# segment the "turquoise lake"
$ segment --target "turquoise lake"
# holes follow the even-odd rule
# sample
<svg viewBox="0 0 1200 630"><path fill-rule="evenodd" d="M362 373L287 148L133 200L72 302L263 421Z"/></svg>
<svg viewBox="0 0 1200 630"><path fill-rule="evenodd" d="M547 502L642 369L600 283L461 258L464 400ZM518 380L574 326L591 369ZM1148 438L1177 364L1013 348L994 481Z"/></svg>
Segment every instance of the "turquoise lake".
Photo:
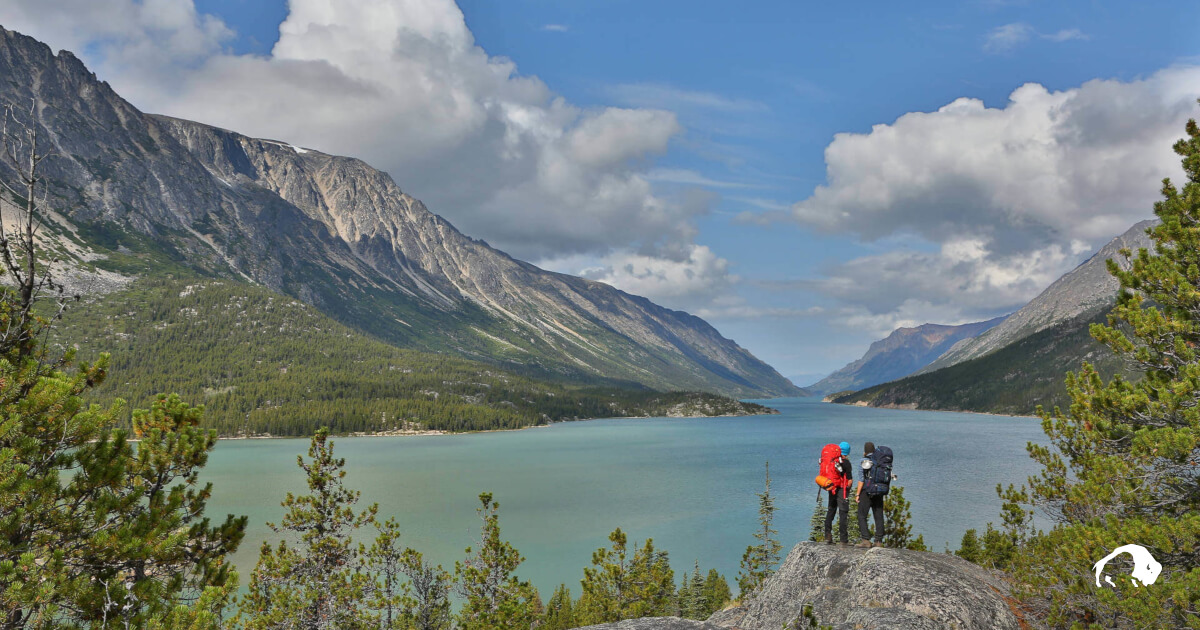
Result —
<svg viewBox="0 0 1200 630"><path fill-rule="evenodd" d="M849 440L856 463L866 440L894 448L896 473L913 507L913 525L935 551L956 547L964 530L999 520L995 484L1021 483L1037 469L1024 451L1027 441L1045 441L1037 419L982 415L864 408L826 404L810 398L759 401L781 410L781 415L694 419L620 419L571 422L520 431L439 436L336 438L335 453L347 459L347 485L362 492L361 505L378 502L381 517L394 516L402 528L402 541L450 570L478 534L477 494L491 491L500 504L502 534L527 557L517 572L547 597L558 583L567 583L578 596L582 570L613 529L620 526L633 542L652 537L657 548L668 550L677 575L698 560L702 568L717 567L734 587L738 564L757 524L757 492L762 491L764 462L769 460L777 509L775 526L786 549L806 537L818 490L813 482L821 445ZM274 537L264 523L280 519L285 492L306 490L295 456L307 452L307 439L221 441L213 452L202 480L215 484L207 513L215 519L229 513L249 515L250 528L235 561L245 585L262 541Z"/></svg>

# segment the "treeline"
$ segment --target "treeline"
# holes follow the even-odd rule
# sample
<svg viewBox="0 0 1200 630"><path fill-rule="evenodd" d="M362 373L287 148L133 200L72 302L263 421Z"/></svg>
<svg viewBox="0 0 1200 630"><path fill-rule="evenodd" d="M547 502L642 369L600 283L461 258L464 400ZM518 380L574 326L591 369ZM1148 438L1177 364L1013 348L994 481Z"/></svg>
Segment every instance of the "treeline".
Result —
<svg viewBox="0 0 1200 630"><path fill-rule="evenodd" d="M288 495L282 504L287 510L280 524L271 527L285 539L277 545L264 544L246 595L237 601L238 616L231 625L244 628L315 627L308 620L333 620L332 627L427 630L566 629L633 618L665 616L705 619L733 598L727 581L714 568L703 573L698 562L677 581L667 551L656 548L652 539L633 545L620 527L608 535L610 545L593 552L590 566L584 567L578 598L562 583L544 603L537 589L515 573L525 557L501 536L499 505L489 492L479 495L481 526L478 541L451 570L427 562L419 551L399 545L401 534L394 520L380 521L374 504L358 510L359 493L342 485L344 460L336 458L326 429L321 429L312 440L307 459L299 462L308 479L309 495ZM370 546L351 542L373 528L376 537ZM453 612L450 597L453 592L463 600L458 611Z"/></svg>
<svg viewBox="0 0 1200 630"><path fill-rule="evenodd" d="M158 392L170 391L205 405L204 424L225 436L266 434L282 436L310 435L321 425L339 434L404 430L468 431L517 428L579 418L675 415L723 415L767 412L764 407L705 393L606 388L539 381L483 364L438 354L399 349L345 327L298 300L237 282L196 278L143 280L120 292L101 297L68 311L55 332L56 345L79 347L79 357L90 359L111 352L110 365L119 376L89 395L102 404L121 397L134 405L147 405Z"/></svg>

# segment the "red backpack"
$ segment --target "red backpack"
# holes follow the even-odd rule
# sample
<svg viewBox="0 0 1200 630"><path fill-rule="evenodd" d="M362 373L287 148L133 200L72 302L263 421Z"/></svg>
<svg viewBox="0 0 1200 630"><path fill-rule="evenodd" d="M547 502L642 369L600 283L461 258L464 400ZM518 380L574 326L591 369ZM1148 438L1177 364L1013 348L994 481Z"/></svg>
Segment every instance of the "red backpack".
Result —
<svg viewBox="0 0 1200 630"><path fill-rule="evenodd" d="M842 457L841 448L836 444L827 444L822 449L820 461L819 474L815 479L816 484L826 490L831 491L835 488L845 488L849 485L843 475L837 470L836 466Z"/></svg>

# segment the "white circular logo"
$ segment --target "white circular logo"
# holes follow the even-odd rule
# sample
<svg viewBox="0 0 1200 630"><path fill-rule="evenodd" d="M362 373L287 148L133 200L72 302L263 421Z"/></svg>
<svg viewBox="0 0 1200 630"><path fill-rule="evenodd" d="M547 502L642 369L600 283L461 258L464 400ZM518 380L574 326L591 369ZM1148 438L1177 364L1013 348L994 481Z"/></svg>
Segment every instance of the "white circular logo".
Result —
<svg viewBox="0 0 1200 630"><path fill-rule="evenodd" d="M1102 587L1101 577L1105 566L1112 559L1124 553L1129 553L1133 559L1134 567L1131 573L1130 580L1134 587L1153 585L1162 571L1162 566L1144 547L1134 544L1129 544L1117 548L1112 552L1096 563L1093 567L1096 577L1096 587ZM1111 576L1104 574L1103 581L1112 587L1116 586Z"/></svg>

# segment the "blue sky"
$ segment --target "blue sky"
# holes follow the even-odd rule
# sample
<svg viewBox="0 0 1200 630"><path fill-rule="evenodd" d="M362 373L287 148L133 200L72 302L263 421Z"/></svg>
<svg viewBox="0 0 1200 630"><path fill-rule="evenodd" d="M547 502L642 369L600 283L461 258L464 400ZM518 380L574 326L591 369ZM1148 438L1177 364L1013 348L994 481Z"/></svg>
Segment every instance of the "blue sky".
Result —
<svg viewBox="0 0 1200 630"><path fill-rule="evenodd" d="M701 2L601 0L378 0L195 0L160 0L157 12L139 0L100 0L123 24L76 18L78 0L50 0L50 18L37 17L33 0L0 9L0 22L65 47L85 47L85 61L138 106L364 157L467 232L551 269L586 275L705 317L723 332L789 376L825 374L860 356L869 343L899 325L976 321L1011 311L1149 211L1161 176L1174 174L1169 147L1200 93L1200 6L1190 2L1149 3L1013 1L895 3ZM375 107L328 96L366 83L394 92ZM256 113L239 106L273 98L298 106ZM170 51L148 66L146 45ZM293 35L276 47L284 19ZM441 82L423 94L410 86ZM308 79L290 78L305 63Z"/></svg>

